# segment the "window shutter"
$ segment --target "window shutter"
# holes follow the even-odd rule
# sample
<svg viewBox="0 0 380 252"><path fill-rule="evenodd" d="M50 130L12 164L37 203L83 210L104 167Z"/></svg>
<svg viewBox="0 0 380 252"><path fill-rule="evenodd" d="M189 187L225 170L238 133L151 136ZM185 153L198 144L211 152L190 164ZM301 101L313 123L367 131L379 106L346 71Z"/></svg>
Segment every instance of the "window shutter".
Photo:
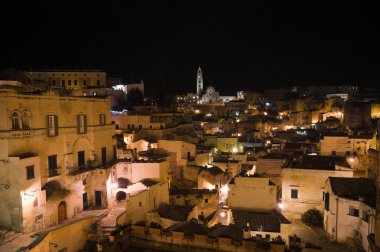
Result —
<svg viewBox="0 0 380 252"><path fill-rule="evenodd" d="M80 134L80 116L78 113L77 118L77 134Z"/></svg>
<svg viewBox="0 0 380 252"><path fill-rule="evenodd" d="M327 193L329 192L325 193L325 208L328 212L329 210L329 193Z"/></svg>
<svg viewBox="0 0 380 252"><path fill-rule="evenodd" d="M84 120L83 118L84 122L84 134L88 133L87 132L87 117L88 116L84 115L83 116Z"/></svg>
<svg viewBox="0 0 380 252"><path fill-rule="evenodd" d="M55 136L58 136L58 116L55 115L54 118L54 122L55 132Z"/></svg>
<svg viewBox="0 0 380 252"><path fill-rule="evenodd" d="M49 120L49 115L47 115L46 118L46 123L47 127L46 125L47 131L47 136L52 136L50 135Z"/></svg>

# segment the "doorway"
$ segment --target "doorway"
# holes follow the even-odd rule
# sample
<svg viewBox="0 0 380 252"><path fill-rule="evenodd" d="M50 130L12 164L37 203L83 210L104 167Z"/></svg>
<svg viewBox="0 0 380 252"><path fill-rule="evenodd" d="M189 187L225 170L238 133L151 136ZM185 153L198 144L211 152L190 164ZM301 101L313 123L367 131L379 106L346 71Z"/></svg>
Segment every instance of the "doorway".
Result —
<svg viewBox="0 0 380 252"><path fill-rule="evenodd" d="M88 208L88 203L87 192L82 194L83 204L83 210L87 210Z"/></svg>
<svg viewBox="0 0 380 252"><path fill-rule="evenodd" d="M102 204L102 200L101 191L95 191L95 205L96 207L101 208Z"/></svg>
<svg viewBox="0 0 380 252"><path fill-rule="evenodd" d="M83 151L79 151L78 154L78 165L79 171L81 171L85 169L85 152Z"/></svg>
<svg viewBox="0 0 380 252"><path fill-rule="evenodd" d="M58 223L61 223L67 219L67 208L66 203L67 202L63 201L59 203L58 208Z"/></svg>

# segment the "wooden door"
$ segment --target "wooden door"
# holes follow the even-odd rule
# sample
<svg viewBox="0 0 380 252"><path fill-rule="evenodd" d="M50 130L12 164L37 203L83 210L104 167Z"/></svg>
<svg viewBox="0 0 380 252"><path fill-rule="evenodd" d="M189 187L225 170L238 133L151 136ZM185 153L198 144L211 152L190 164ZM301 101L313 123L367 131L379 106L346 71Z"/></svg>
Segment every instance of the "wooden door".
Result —
<svg viewBox="0 0 380 252"><path fill-rule="evenodd" d="M58 223L62 223L63 221L67 219L67 211L66 202L62 201L58 206Z"/></svg>

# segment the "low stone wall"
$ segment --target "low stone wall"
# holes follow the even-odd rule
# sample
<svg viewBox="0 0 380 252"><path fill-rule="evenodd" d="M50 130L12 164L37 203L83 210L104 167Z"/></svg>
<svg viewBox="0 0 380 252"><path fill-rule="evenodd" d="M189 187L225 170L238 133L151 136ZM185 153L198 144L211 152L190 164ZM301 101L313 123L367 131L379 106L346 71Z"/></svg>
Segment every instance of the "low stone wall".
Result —
<svg viewBox="0 0 380 252"><path fill-rule="evenodd" d="M151 228L147 228L139 226L132 226L130 237L130 243L132 246L148 248L164 248L168 250L175 251L234 251L238 252L253 251L272 251L281 252L285 251L285 245L267 243L263 244L252 240L245 240L235 241L230 238L222 237L212 238L205 235L200 235L196 234L193 236L188 236L181 232L164 232L159 229Z"/></svg>

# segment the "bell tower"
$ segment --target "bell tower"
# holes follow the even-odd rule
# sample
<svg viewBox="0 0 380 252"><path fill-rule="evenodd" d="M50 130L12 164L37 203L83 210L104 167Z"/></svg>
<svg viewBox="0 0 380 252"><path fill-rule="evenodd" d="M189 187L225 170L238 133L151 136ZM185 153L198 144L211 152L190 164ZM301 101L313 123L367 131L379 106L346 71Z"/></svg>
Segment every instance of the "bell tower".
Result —
<svg viewBox="0 0 380 252"><path fill-rule="evenodd" d="M197 95L199 99L202 94L203 88L203 77L201 68L199 66L197 73Z"/></svg>

